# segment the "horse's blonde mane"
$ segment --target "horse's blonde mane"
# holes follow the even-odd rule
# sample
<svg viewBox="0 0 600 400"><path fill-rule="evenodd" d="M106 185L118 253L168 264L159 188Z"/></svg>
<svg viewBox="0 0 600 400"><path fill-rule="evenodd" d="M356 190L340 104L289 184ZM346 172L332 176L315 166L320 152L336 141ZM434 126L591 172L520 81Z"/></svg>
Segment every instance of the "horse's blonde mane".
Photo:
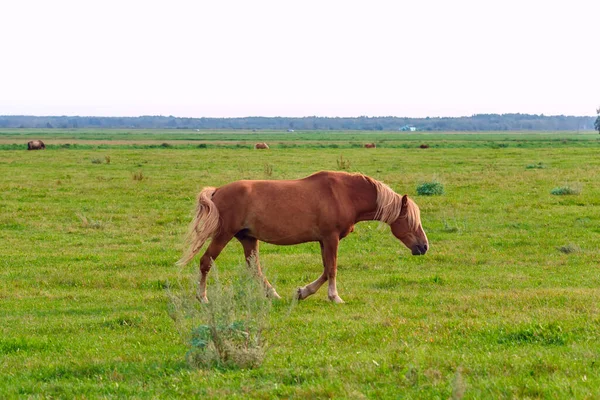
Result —
<svg viewBox="0 0 600 400"><path fill-rule="evenodd" d="M389 224L394 223L399 217L402 210L402 197L396 193L387 185L375 179L365 176L375 187L377 193L376 210L374 219ZM415 230L417 229L420 222L420 211L417 205L408 197L406 218L410 229Z"/></svg>

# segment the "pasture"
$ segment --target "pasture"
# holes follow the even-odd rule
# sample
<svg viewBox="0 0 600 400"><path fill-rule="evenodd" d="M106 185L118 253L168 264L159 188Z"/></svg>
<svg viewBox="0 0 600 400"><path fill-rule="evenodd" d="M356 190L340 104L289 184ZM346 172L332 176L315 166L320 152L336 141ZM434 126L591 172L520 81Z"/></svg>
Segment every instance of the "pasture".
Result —
<svg viewBox="0 0 600 400"><path fill-rule="evenodd" d="M315 133L155 132L0 130L0 398L170 398L174 397L243 398L600 398L600 226L599 143L597 134L420 134L337 132ZM272 304L266 336L268 347L263 364L255 369L193 369L185 361L186 348L168 314L169 300L164 289L182 276L197 275L198 258L181 272L174 264L183 250L183 239L199 189L242 179L296 179L320 170L340 168L369 175L412 197L421 208L421 218L432 249L423 257L415 257L385 228L374 222L361 223L340 243L337 285L345 304L328 303L326 288L302 302L291 301L296 289L316 279L323 270L318 243L284 247L261 244L261 260L267 276L283 299ZM220 279L226 284L245 263L241 246L233 240L217 260ZM432 181L443 183L444 195L418 196L417 184ZM33 139L43 139L48 149L29 153L25 143ZM578 187L578 195L551 195L555 187ZM272 149L257 151L250 148L256 141L267 142ZM362 149L366 142L377 142L377 149Z"/></svg>

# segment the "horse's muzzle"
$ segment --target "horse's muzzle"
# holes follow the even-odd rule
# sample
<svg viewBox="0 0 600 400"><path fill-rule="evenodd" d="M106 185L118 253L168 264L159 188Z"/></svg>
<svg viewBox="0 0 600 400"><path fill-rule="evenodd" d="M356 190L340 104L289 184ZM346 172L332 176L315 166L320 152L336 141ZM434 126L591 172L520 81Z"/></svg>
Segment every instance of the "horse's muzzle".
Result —
<svg viewBox="0 0 600 400"><path fill-rule="evenodd" d="M427 252L428 248L428 244L425 244L421 245L415 245L412 249L412 255L423 255Z"/></svg>

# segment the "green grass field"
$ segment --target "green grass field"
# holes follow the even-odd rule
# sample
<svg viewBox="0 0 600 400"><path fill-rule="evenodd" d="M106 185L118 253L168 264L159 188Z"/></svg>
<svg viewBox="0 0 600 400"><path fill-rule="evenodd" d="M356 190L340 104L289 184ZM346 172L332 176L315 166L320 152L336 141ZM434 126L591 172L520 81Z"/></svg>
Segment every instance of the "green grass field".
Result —
<svg viewBox="0 0 600 400"><path fill-rule="evenodd" d="M300 134L213 132L201 136L208 148L198 148L191 132L0 131L0 398L333 398L600 398L600 213L598 134L450 134L348 133ZM263 364L255 369L193 369L185 362L186 347L168 313L167 284L197 273L197 262L181 271L173 264L179 258L197 192L206 185L217 186L238 179L286 179L303 177L318 170L337 170L340 156L350 161L349 171L361 172L386 182L399 193L408 193L419 205L432 250L425 257L414 257L390 233L373 222L357 224L355 232L340 243L338 289L346 305L329 304L325 288L304 302L291 301L296 288L317 278L322 269L318 243L281 247L262 244L261 257L266 273L284 299L273 303L266 338L269 346ZM217 260L221 282L228 283L245 262L240 244L232 241ZM417 196L416 185L435 180L444 184L443 196ZM25 151L25 142L38 137L50 144L46 151ZM248 144L263 140L275 142L270 151L252 151ZM550 192L560 186L576 187L579 194L558 196ZM373 141L379 142L376 150L351 146ZM417 148L427 142L429 149Z"/></svg>

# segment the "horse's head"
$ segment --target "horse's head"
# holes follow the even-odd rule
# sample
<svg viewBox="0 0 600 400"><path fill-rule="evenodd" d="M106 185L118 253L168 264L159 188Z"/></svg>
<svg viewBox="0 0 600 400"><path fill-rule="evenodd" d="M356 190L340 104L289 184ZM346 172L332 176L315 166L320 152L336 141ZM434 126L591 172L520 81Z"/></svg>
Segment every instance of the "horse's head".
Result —
<svg viewBox="0 0 600 400"><path fill-rule="evenodd" d="M397 238L407 247L411 250L413 255L422 255L426 253L429 247L428 239L422 227L420 217L420 211L417 205L405 194L402 198L400 216L390 225L393 234Z"/></svg>

